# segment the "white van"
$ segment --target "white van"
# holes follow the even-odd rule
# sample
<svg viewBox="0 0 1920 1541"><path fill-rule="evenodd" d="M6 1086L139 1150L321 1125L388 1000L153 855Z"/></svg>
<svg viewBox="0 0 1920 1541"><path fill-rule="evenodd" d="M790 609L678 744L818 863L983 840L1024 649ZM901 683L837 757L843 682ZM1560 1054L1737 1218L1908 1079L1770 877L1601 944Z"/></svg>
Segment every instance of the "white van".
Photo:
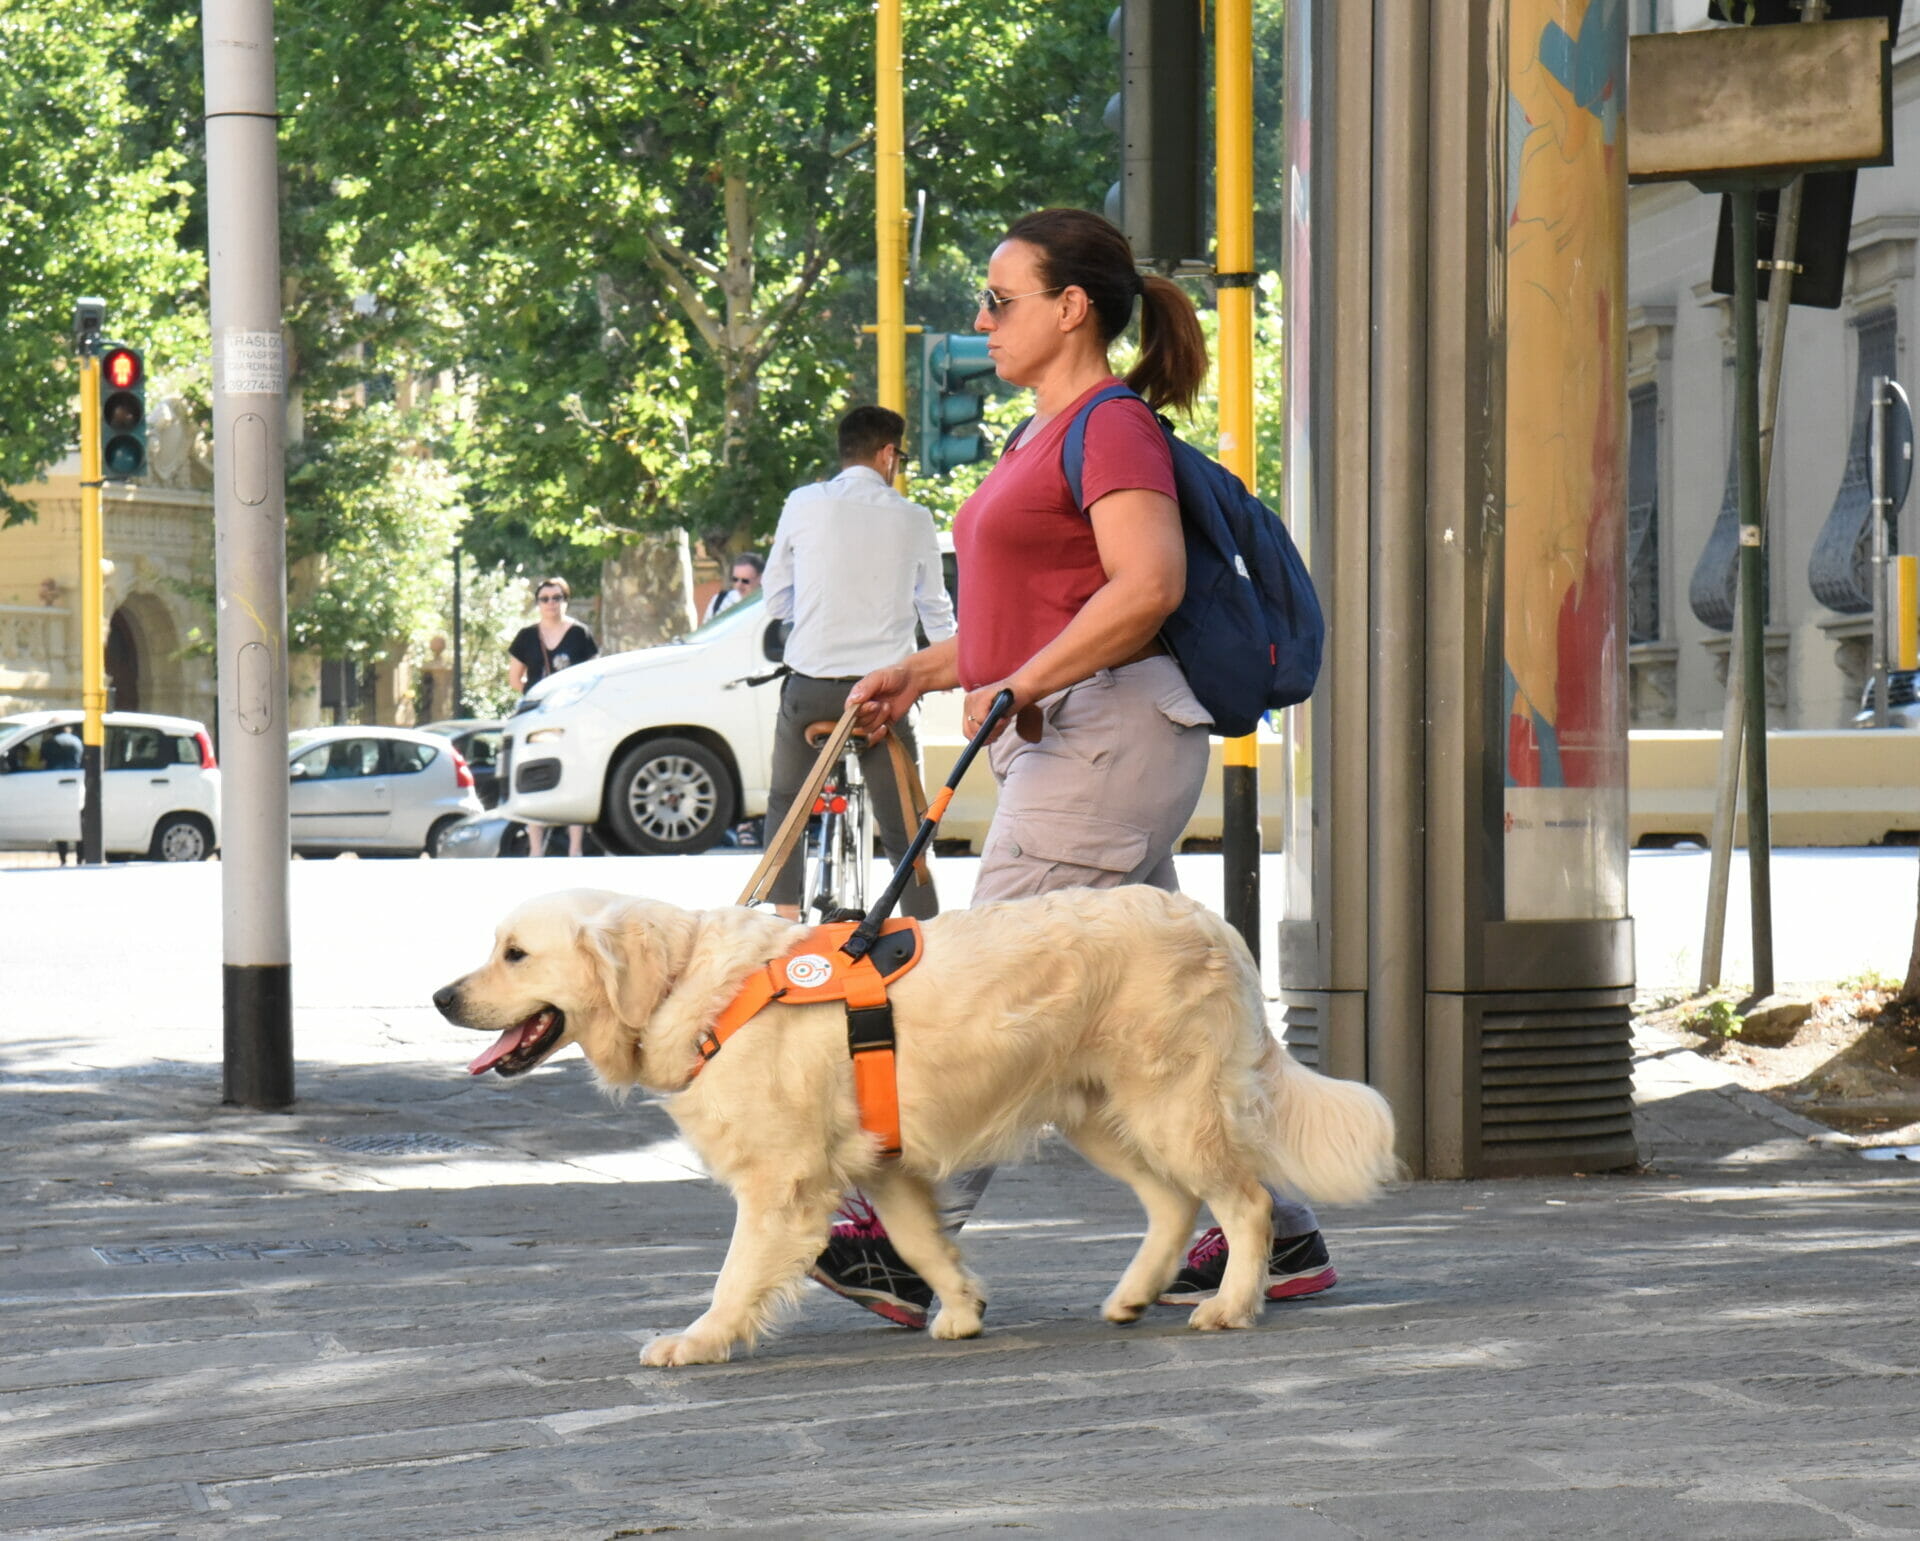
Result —
<svg viewBox="0 0 1920 1541"><path fill-rule="evenodd" d="M789 623L768 617L763 597L741 602L677 641L647 649L604 655L550 676L531 688L505 726L497 760L503 812L516 821L600 825L601 837L634 854L687 854L709 849L737 822L765 813L779 695L778 672Z"/></svg>
<svg viewBox="0 0 1920 1541"><path fill-rule="evenodd" d="M104 852L168 861L199 861L209 857L218 845L219 774L210 737L202 723L178 717L116 712L106 714L101 797ZM84 784L78 750L83 713L67 709L0 717L0 850L48 850L61 841L78 844Z"/></svg>

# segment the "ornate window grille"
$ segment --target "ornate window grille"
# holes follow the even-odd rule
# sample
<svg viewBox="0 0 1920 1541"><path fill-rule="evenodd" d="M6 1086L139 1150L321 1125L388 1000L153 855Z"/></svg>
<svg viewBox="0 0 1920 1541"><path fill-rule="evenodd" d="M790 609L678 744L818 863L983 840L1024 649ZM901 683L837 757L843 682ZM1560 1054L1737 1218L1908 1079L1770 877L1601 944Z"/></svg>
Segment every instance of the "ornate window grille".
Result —
<svg viewBox="0 0 1920 1541"><path fill-rule="evenodd" d="M1809 584L1816 599L1841 614L1860 614L1872 611L1871 565L1870 412L1873 379L1896 374L1897 315L1890 305L1854 319L1858 364L1852 429L1842 479L1831 510L1814 543L1808 570Z"/></svg>
<svg viewBox="0 0 1920 1541"><path fill-rule="evenodd" d="M1629 641L1635 643L1656 641L1661 636L1658 473L1659 397L1657 383L1649 382L1634 388L1629 395L1628 519L1627 524Z"/></svg>

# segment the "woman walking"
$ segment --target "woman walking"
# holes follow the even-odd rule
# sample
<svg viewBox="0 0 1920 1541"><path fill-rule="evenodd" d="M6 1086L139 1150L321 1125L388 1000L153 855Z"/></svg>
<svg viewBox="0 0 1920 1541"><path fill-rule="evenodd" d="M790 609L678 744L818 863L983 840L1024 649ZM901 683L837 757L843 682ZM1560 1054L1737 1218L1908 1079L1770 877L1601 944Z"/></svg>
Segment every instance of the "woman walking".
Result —
<svg viewBox="0 0 1920 1541"><path fill-rule="evenodd" d="M953 530L962 580L956 636L860 680L847 699L867 704L863 727L898 720L926 691L965 688L964 730L974 733L1001 690L1012 692L1017 731L996 730L988 755L1000 789L973 896L976 904L1076 887L1144 883L1175 891L1174 844L1193 814L1207 769L1210 719L1157 635L1185 592L1185 550L1170 451L1155 412L1189 409L1208 368L1195 306L1171 279L1139 275L1124 235L1104 218L1082 210L1050 209L1017 220L992 254L975 321L1002 380L1034 391L1034 413L960 511ZM932 1292L899 1257L869 1209L836 1228L813 1277L893 1321L923 1325ZM1276 1196L1268 1298L1314 1293L1336 1282L1311 1210ZM1139 397L1107 400L1086 418L1080 500L1073 497L1061 463L1065 433L1088 398L1116 382L1107 355L1140 306L1140 353L1125 382ZM1204 1236L1162 1301L1182 1304L1210 1297L1224 1272L1226 1249L1216 1230ZM964 1223L992 1172L960 1175L945 1198L948 1225Z"/></svg>

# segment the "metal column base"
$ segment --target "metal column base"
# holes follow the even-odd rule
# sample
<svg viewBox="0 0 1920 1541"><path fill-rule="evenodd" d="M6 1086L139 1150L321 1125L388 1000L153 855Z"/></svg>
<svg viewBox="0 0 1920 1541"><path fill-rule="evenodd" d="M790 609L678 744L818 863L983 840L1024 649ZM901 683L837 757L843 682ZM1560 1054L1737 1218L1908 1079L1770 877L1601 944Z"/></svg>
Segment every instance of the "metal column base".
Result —
<svg viewBox="0 0 1920 1541"><path fill-rule="evenodd" d="M1632 1109L1631 988L1598 990L1427 995L1426 1034L1428 1177L1440 1178L1569 1174L1625 1168L1637 1162Z"/></svg>

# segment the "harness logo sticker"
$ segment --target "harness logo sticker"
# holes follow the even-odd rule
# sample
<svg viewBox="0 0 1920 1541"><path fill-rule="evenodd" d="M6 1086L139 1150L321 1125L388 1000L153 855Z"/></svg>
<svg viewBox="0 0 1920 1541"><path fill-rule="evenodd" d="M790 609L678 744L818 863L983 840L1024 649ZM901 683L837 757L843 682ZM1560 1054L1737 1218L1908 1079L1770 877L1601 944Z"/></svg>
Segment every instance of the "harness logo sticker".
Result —
<svg viewBox="0 0 1920 1541"><path fill-rule="evenodd" d="M798 988L809 988L823 984L831 978L832 970L830 962L823 956L816 954L804 954L788 960L785 970L789 983Z"/></svg>

